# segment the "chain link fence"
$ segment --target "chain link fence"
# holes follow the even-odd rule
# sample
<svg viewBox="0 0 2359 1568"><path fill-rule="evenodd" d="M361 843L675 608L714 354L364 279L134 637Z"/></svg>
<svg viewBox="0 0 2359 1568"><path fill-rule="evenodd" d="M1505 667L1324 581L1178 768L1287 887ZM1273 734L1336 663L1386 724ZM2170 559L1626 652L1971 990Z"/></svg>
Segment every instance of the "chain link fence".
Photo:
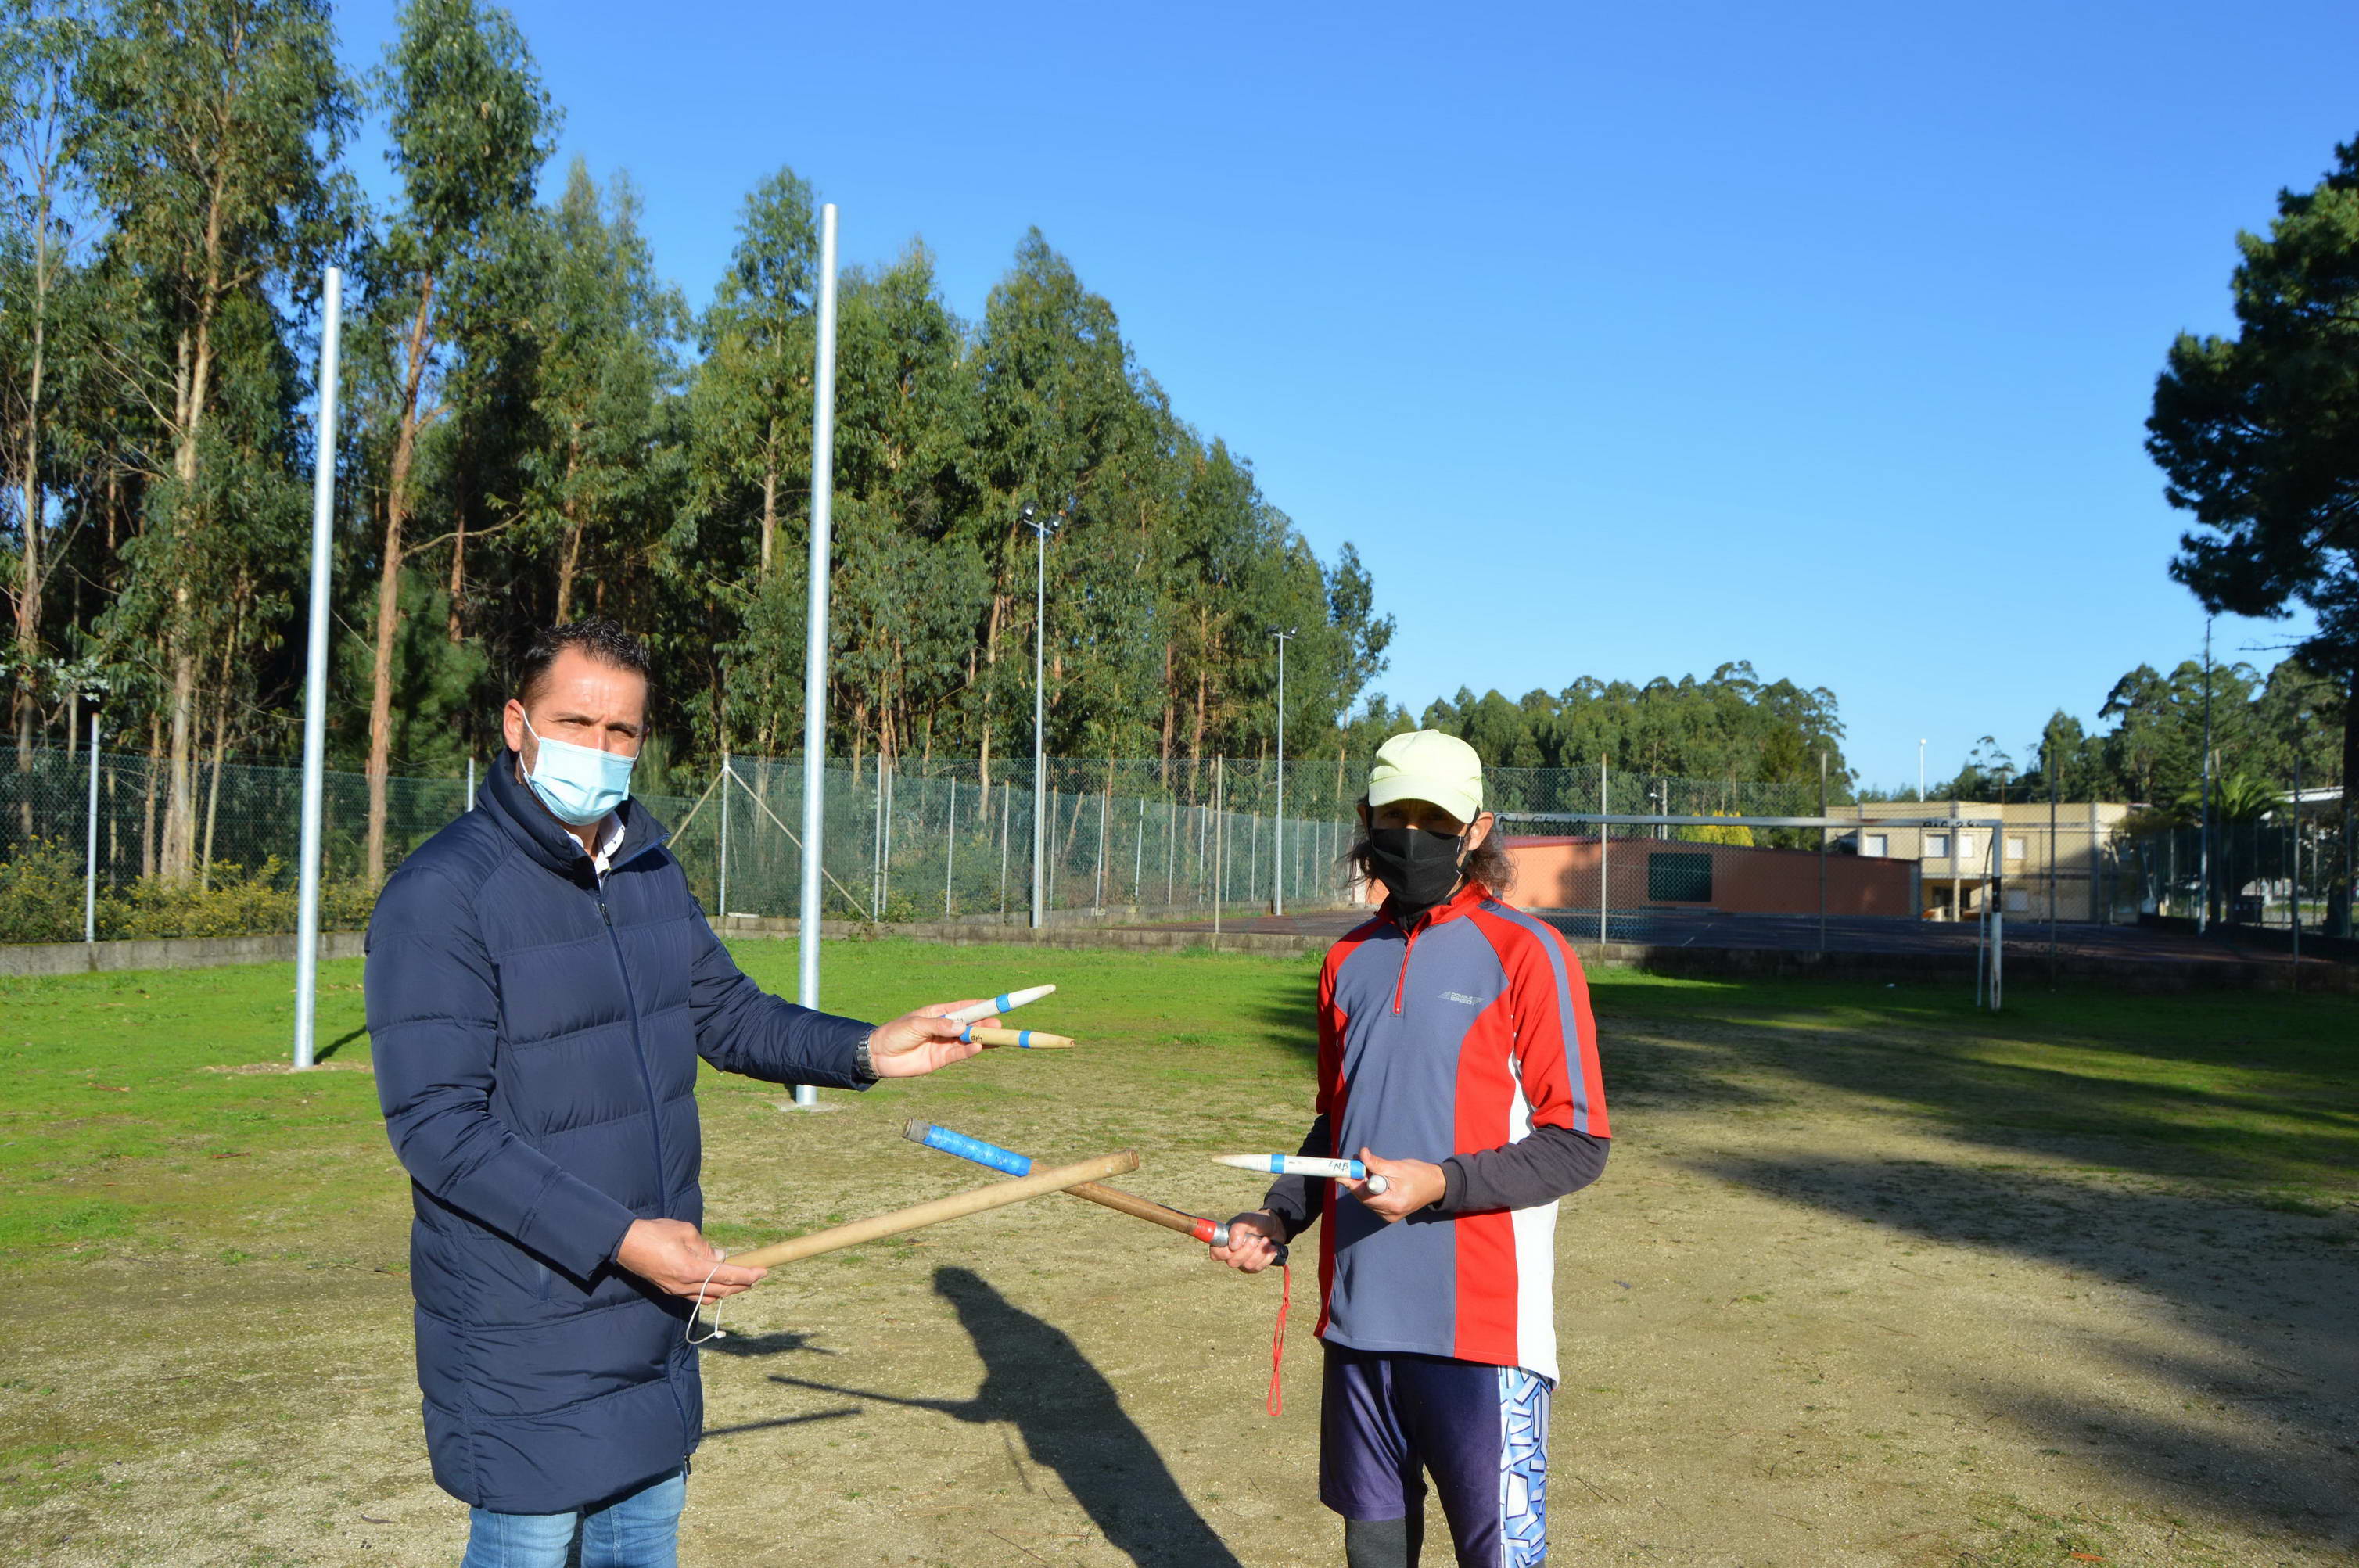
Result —
<svg viewBox="0 0 2359 1568"><path fill-rule="evenodd" d="M2201 920L2207 924L2289 931L2298 921L2305 931L2341 935L2351 877L2350 850L2332 814L2282 812L2261 819L2212 824L2208 839L2201 827L2173 828L2139 836L2125 843L2123 860L2140 910L2169 918Z"/></svg>
<svg viewBox="0 0 2359 1568"><path fill-rule="evenodd" d="M1051 918L1190 918L1220 908L1239 912L1333 907L1343 900L1341 861L1352 833L1360 770L1321 763L1288 764L1282 784L1273 761L1228 759L1181 762L1051 759L1036 802L1028 760L985 768L975 760L869 760L826 768L822 912L831 920L1026 921L1030 917L1035 810L1045 832L1041 889ZM168 784L163 766L139 754L100 753L96 811L91 809L91 754L41 749L29 759L0 756L0 900L26 898L37 866L48 898L38 932L0 916L0 940L71 940L82 936L80 897L86 845L95 837L100 898L119 899L157 883ZM673 833L672 849L708 910L788 917L799 910L803 771L800 759L733 759L723 772L638 797ZM202 762L194 769L196 887L229 883L286 894L283 924L269 900L241 906L252 930L290 930L302 785L299 768ZM330 771L323 781L323 880L352 894L331 902L346 920L364 918L368 783L361 774ZM468 779L397 777L388 780L386 834L388 868L468 807ZM137 926L136 935L172 935L171 916L158 907Z"/></svg>
<svg viewBox="0 0 2359 1568"><path fill-rule="evenodd" d="M2347 918L2352 856L2337 803L2212 827L2207 878L2203 834L2194 828L2145 831L2124 806L1875 802L1826 806L1851 823L1832 829L1718 824L1717 818L1818 817L1819 783L1703 780L1612 770L1493 768L1485 782L1504 834L1519 840L1517 901L1549 912L1575 934L1659 942L1773 940L1777 920L1834 922L1873 944L1903 922L1980 922L1993 909L2027 924L2132 925L2143 917L2195 918L2209 887L2208 924L2334 933ZM1140 921L1332 909L1352 899L1344 869L1364 772L1334 759L1288 762L1283 779L1268 759L1049 760L1037 801L1029 760L868 758L827 768L823 911L831 919L1024 923L1030 916L1035 811L1043 828L1042 902L1049 920ZM158 878L168 785L162 766L141 755L101 752L93 812L89 752L0 753L0 942L79 939L85 845L97 843L99 934L151 936L291 930L302 778L298 768L206 761L193 769L196 875L182 886ZM641 800L673 830L673 848L701 902L715 913L791 917L800 904L801 762L735 758L723 774L669 778ZM327 919L347 926L366 919L367 780L357 773L329 772L322 803ZM468 779L396 777L387 781L386 863L394 865L468 806ZM2005 816L2004 831L1902 827L1875 818ZM1685 824L1605 823L1566 817L1678 816Z"/></svg>
<svg viewBox="0 0 2359 1568"><path fill-rule="evenodd" d="M827 768L822 899L830 919L1021 922L1029 920L1035 813L1042 829L1043 909L1053 919L1184 919L1223 909L1330 909L1343 900L1341 860L1351 843L1359 779L1321 764L1288 765L1282 792L1274 763L1224 758L1192 762L1050 760L1037 796L1027 763L985 770L974 760L897 761ZM803 771L800 760L731 760L726 774L675 820L675 850L707 908L741 915L794 915L799 904Z"/></svg>

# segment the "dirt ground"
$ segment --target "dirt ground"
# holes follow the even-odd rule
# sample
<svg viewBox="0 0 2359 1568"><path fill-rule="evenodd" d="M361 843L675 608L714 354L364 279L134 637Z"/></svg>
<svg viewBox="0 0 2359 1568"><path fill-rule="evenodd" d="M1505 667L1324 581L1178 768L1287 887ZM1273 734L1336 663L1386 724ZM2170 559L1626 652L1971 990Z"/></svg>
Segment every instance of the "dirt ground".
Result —
<svg viewBox="0 0 2359 1568"><path fill-rule="evenodd" d="M1603 1181L1564 1205L1558 1290L1562 1356L1549 1491L1555 1561L1709 1565L2328 1565L2359 1556L2359 1247L2350 1209L2282 1213L2111 1139L1961 1126L1805 1026L1614 1016L1603 1022L1616 1144ZM787 1269L734 1305L705 1360L710 1430L691 1475L688 1563L1277 1566L1339 1563L1341 1532L1314 1497L1318 1366L1313 1269L1297 1270L1281 1418L1262 1410L1279 1279L1233 1277L1181 1240L1075 1201L1031 1203ZM0 1561L49 1565L453 1563L464 1515L428 1477L411 1382L402 1193L387 1157L319 1171L294 1156L258 1156L235 1173L251 1248L20 1269L0 1281L0 1424L43 1468L11 1476ZM707 1198L734 1243L941 1194L972 1174L893 1136L913 1112L1053 1157L1135 1144L1148 1160L1129 1186L1203 1213L1249 1206L1256 1185L1196 1157L1210 1146L1275 1146L1303 1116L1280 1084L1232 1082L1208 1045L1184 1035L1098 1047L1156 1053L1159 1070L1096 1092L1075 1062L1003 1062L954 1088L918 1085L799 1116L766 1087L707 1080ZM332 1215L294 1218L275 1193L330 1180L350 1194Z"/></svg>

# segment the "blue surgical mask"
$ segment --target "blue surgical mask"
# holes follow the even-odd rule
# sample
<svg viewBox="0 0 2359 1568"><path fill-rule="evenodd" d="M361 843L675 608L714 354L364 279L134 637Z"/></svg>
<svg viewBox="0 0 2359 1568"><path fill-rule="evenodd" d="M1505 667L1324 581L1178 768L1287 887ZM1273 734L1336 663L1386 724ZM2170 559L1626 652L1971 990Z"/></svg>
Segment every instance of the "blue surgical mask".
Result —
<svg viewBox="0 0 2359 1568"><path fill-rule="evenodd" d="M629 797L629 780L636 758L538 735L527 718L523 726L538 744L537 758L527 774L527 784L542 802L560 821L579 828L598 822Z"/></svg>

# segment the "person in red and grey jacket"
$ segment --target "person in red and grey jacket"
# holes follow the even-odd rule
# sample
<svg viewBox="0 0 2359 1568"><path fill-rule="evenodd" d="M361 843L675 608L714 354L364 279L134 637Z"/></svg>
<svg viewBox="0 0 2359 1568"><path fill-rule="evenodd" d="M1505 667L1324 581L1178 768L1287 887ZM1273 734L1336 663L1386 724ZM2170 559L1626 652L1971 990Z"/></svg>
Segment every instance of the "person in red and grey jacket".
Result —
<svg viewBox="0 0 2359 1568"><path fill-rule="evenodd" d="M1212 1256L1248 1273L1270 1266L1276 1248L1321 1218L1321 1500L1343 1518L1348 1568L1399 1568L1419 1561L1427 1475L1440 1496L1461 1565L1524 1568L1545 1562L1545 1486L1550 1394L1557 1377L1553 1301L1553 1245L1559 1199L1591 1184L1603 1170L1610 1135L1587 987L1576 957L1553 928L1499 901L1513 874L1483 808L1481 759L1462 740L1426 730L1388 739L1372 768L1354 863L1389 893L1378 914L1332 948L1320 976L1317 1113L1299 1152L1362 1160L1388 1187L1281 1178Z"/></svg>

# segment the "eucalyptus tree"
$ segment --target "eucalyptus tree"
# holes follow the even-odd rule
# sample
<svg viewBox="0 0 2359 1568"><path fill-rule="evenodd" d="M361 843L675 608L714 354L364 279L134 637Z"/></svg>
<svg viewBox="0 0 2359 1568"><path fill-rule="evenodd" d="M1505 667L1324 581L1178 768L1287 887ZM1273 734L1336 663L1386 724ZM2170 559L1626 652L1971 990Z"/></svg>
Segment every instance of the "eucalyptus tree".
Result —
<svg viewBox="0 0 2359 1568"><path fill-rule="evenodd" d="M87 6L73 0L8 0L0 6L0 208L7 214L0 271L0 313L6 320L8 374L0 398L8 417L0 463L14 511L12 704L20 767L28 766L38 716L38 682L48 663L43 634L45 592L60 561L57 552L47 548L57 527L44 475L50 463L52 410L46 397L51 337L76 236L71 208L69 144L81 109L74 82L91 38Z"/></svg>
<svg viewBox="0 0 2359 1568"><path fill-rule="evenodd" d="M763 179L745 199L727 268L697 327L701 354L686 392L685 501L667 538L666 558L675 587L708 635L685 639L675 654L699 671L693 685L711 693L710 740L724 750L745 737L766 756L799 725L804 572L800 557L779 548L784 525L804 516L809 499L819 243L811 187L787 168Z"/></svg>
<svg viewBox="0 0 2359 1568"><path fill-rule="evenodd" d="M675 503L680 474L680 437L673 404L679 376L677 349L684 311L676 291L658 278L638 224L638 198L620 174L603 195L578 158L570 169L565 190L541 226L543 296L528 320L537 352L533 407L540 429L523 464L526 486L519 515L530 545L554 560L548 618L561 623L578 613L577 593L595 610L613 612L641 593Z"/></svg>
<svg viewBox="0 0 2359 1568"><path fill-rule="evenodd" d="M969 362L973 386L969 426L977 502L974 537L990 575L990 591L980 638L978 749L986 771L998 726L1028 731L1028 661L1001 658L1031 639L1034 595L1025 590L1035 561L1019 508L1027 501L1060 522L1086 506L1114 457L1144 441L1147 430L1131 362L1113 306L1083 287L1071 266L1033 228L1018 246L1015 266L992 290Z"/></svg>
<svg viewBox="0 0 2359 1568"><path fill-rule="evenodd" d="M840 298L836 435L838 655L832 662L842 692L833 705L846 718L846 743L855 757L871 746L881 755L925 754L959 735L978 626L985 615L991 583L972 523L978 506L964 439L969 420L963 327L942 298L929 252L914 244L892 265L879 271L855 270L845 278Z"/></svg>
<svg viewBox="0 0 2359 1568"><path fill-rule="evenodd" d="M406 533L414 510L421 435L450 411L452 362L488 337L507 252L533 204L536 175L548 158L556 120L525 41L506 12L468 0L409 0L375 82L387 118L386 160L398 180L402 202L364 250L360 270L367 296L364 330L375 340L384 379L377 398L383 465L376 502L381 513L368 728L365 875L374 882L385 873L386 796L405 561L420 548Z"/></svg>
<svg viewBox="0 0 2359 1568"><path fill-rule="evenodd" d="M347 235L352 194L335 164L353 113L352 91L337 67L327 0L113 0L81 76L89 108L77 146L79 169L107 224L102 262L123 274L148 317L128 345L106 344L131 397L157 430L157 457L145 463L147 517L136 542L129 609L152 629L166 680L168 789L158 868L168 877L186 877L196 859L196 804L192 761L200 726L200 687L220 648L236 644L251 593L282 566L255 547L282 499L270 492L297 484L287 442L268 441L264 427L291 425L294 375L282 302L310 298L314 276Z"/></svg>

